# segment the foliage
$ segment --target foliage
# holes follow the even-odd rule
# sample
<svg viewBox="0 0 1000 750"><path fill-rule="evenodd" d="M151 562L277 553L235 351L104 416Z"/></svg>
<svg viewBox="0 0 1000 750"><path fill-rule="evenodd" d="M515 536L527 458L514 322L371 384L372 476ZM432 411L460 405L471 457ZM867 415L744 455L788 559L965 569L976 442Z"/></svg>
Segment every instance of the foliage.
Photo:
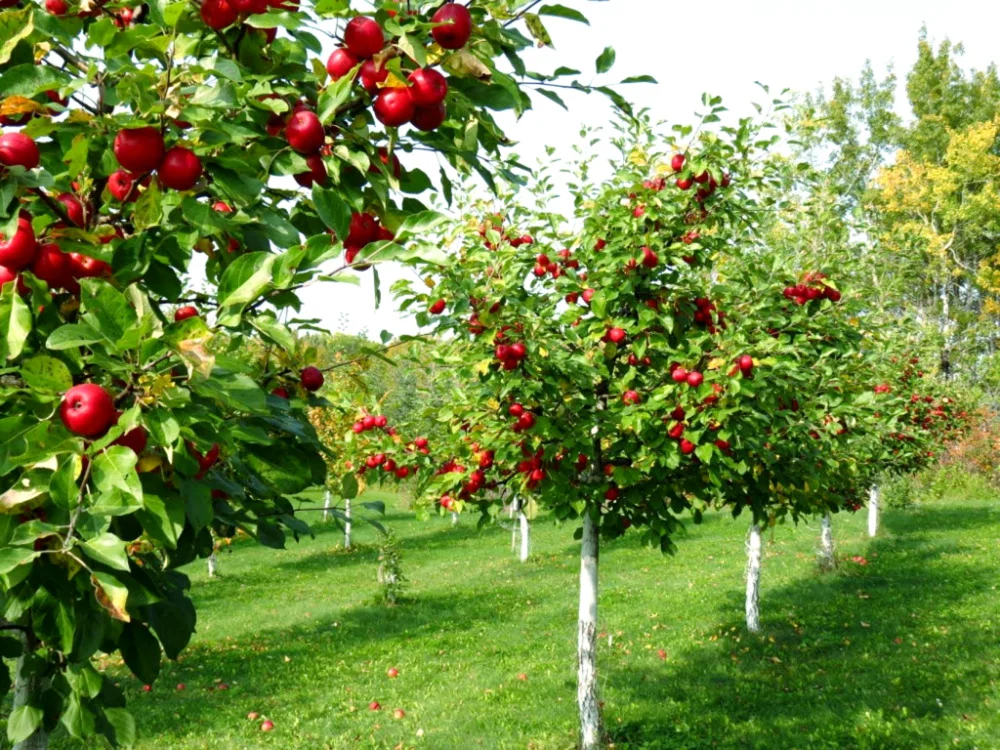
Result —
<svg viewBox="0 0 1000 750"><path fill-rule="evenodd" d="M24 127L4 134L0 219L5 264L0 299L0 352L5 368L0 386L0 587L5 621L38 637L30 667L50 681L21 713L80 739L99 733L113 744L131 745L133 728L120 689L90 665L97 653L118 654L143 682L155 682L163 653L175 659L186 646L197 623L187 577L177 568L212 551L212 532L229 539L240 529L272 548L311 533L288 497L326 481L326 449L307 417L307 406L325 403L299 382L305 354L297 349L296 331L315 329L315 321L298 319L298 290L306 284L356 281L355 273L398 257L439 256L424 233L441 218L423 204L432 177L402 163L414 149L430 150L442 157L438 181L447 196L458 174L520 181L518 163L501 153L510 140L496 124L495 111L522 113L532 104L522 84L544 85L566 75L528 72L518 54L531 45L518 1L472 2L469 44L437 43L442 30L428 17L440 3L377 3L255 4L156 2L135 9L87 2L39 6L17 3L0 11L0 84L3 125ZM342 19L364 12L387 48L377 53L386 85L365 90L359 64L328 79L318 34L337 39ZM386 101L406 102L409 71L426 65L447 71L448 99L416 128L383 127ZM114 402L94 430L72 432L57 416L69 387L85 383L101 386ZM12 257L14 239L31 252ZM529 32L545 28L535 15Z"/></svg>
<svg viewBox="0 0 1000 750"><path fill-rule="evenodd" d="M391 606L398 604L407 584L407 580L403 573L403 560L402 545L393 529L388 529L378 532L378 559L377 578L379 586L379 598L382 603Z"/></svg>

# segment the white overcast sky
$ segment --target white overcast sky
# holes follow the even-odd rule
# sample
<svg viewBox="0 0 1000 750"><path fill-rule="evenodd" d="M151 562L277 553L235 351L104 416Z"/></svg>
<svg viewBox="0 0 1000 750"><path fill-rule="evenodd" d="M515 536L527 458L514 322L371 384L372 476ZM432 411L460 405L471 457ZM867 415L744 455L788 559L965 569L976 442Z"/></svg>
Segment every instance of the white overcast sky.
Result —
<svg viewBox="0 0 1000 750"><path fill-rule="evenodd" d="M880 76L890 64L902 79L915 60L919 30L924 26L935 45L945 38L965 44L963 67L984 68L996 59L996 33L1000 26L1000 4L984 0L842 0L836 3L817 0L717 0L699 5L660 0L609 0L605 2L561 0L562 4L582 10L590 20L590 26L552 18L545 19L556 47L530 53L529 68L544 71L563 65L584 71L583 82L594 69L594 60L604 47L613 46L618 54L614 69L601 81L616 81L631 75L652 74L659 85L629 85L623 90L634 103L650 108L655 119L690 122L704 92L722 96L731 113L752 115L751 102L763 100L755 80L769 85L773 93L785 88L810 92L840 76L855 78L868 59ZM375 311L371 274L364 275L360 288L344 284L324 284L304 291L304 317L320 318L330 329L376 337L383 328L399 334L414 332L412 322L400 317L389 294L384 294L382 307ZM577 133L581 123L601 124L610 114L603 97L567 93L568 112L541 98L519 122L503 122L509 136L520 142L515 150L531 165L549 142ZM400 275L399 269L381 268L384 287ZM898 106L904 107L902 90Z"/></svg>

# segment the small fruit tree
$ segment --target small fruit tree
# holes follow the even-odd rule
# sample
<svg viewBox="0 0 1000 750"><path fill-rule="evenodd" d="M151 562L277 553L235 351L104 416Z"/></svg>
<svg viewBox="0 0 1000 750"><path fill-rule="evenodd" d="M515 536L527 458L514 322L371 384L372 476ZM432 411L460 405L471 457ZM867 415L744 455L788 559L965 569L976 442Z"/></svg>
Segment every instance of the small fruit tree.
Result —
<svg viewBox="0 0 1000 750"><path fill-rule="evenodd" d="M769 484L792 449L770 448L771 440L791 444L800 463L781 476L796 477L810 472L806 464L822 454L822 434L813 439L810 430L832 431L822 418L822 400L803 417L774 419L783 399L790 415L793 395L814 382L823 312L840 296L816 276L815 314L782 298L781 286L761 270L753 281L740 273L713 281L710 271L716 261L755 243L752 230L761 210L754 197L771 178L770 167L756 159L756 144L769 142L757 125L746 119L733 128L709 129L722 110L718 100L706 98L707 114L696 138L692 127L678 126L666 140L641 120L625 118L615 140L614 173L602 180L602 166L584 158L570 174L544 171L533 188L531 209L508 199L500 209L472 203L465 227L450 238L461 247L452 263L442 268L419 264L430 289L404 284L405 305L441 336L435 356L465 381L452 406L438 411L453 440L434 449L443 460L434 476L422 478L428 496L443 508L496 513L503 487L549 508L557 519L580 519L581 565L578 646L578 697L583 747L594 748L602 741L595 669L598 537L617 537L633 526L651 546L670 552L681 515L690 509L699 521L703 508L723 497L738 509L751 508L758 521L770 515L811 512L820 495L791 487L778 492ZM570 185L574 222L567 226L554 185L557 179ZM667 143L687 140L689 145L664 153Z"/></svg>
<svg viewBox="0 0 1000 750"><path fill-rule="evenodd" d="M499 150L508 141L490 111L524 112L531 104L520 83L529 78L543 90L552 77L527 71L518 54L532 42L518 27L547 38L539 15L522 13L514 0L477 0L471 3L322 0L301 8L297 0L228 0L125 2L50 0L43 9L27 0L0 3L0 362L0 579L5 629L22 637L2 639L4 656L19 654L15 707L7 727L10 740L40 748L57 725L74 738L102 735L113 744L130 745L136 732L119 687L90 664L96 652L117 653L144 684L156 680L162 653L175 658L191 637L197 617L177 567L212 551L212 535L243 529L270 547L309 530L285 496L325 482L324 448L306 417L324 374L294 355L302 286L350 276L371 261L436 252L420 235L433 220L420 199L432 180L404 163L416 148L438 154L446 194L456 173L513 174ZM580 13L562 5L542 11L580 21ZM321 36L338 45L324 51ZM3 667L0 689L11 682Z"/></svg>

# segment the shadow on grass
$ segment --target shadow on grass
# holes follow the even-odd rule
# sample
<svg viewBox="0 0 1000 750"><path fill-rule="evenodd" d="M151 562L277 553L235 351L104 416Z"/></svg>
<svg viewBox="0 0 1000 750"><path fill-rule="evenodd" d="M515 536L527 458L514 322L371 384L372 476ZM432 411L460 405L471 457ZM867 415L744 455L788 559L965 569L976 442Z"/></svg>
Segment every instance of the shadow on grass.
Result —
<svg viewBox="0 0 1000 750"><path fill-rule="evenodd" d="M634 707L627 721L609 728L616 748L897 748L942 747L956 741L956 725L983 711L983 696L976 686L987 688L996 671L983 656L996 648L1000 627L962 617L956 610L962 599L991 589L997 572L977 565L970 554L956 560L955 553L964 550L961 541L940 544L916 531L929 524L943 529L951 518L963 525L989 514L972 508L967 512L928 514L922 519L889 516L887 525L902 535L870 545L868 566L845 566L838 574L814 577L777 590L764 588L761 601L763 636L747 636L741 616L744 601L735 593L720 619L720 628L658 668L638 667L603 674L616 701Z"/></svg>

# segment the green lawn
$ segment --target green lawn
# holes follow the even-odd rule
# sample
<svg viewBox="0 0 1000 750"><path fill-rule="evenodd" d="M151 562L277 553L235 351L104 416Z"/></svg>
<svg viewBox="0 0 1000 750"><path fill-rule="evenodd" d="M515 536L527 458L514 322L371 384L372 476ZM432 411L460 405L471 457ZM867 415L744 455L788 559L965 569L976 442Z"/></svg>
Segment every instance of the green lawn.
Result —
<svg viewBox="0 0 1000 750"><path fill-rule="evenodd" d="M763 637L747 637L741 624L744 522L717 515L688 530L674 558L640 548L634 534L602 549L600 675L607 727L616 748L1000 748L1000 623L997 588L1000 577L1000 507L992 499L930 503L917 510L885 513L882 538L871 544L863 533L864 513L833 520L841 566L835 574L819 575L812 560L819 526L778 527L767 545L762 586ZM376 586L372 529L356 523L357 550L345 553L337 530L320 526L316 537L277 553L244 542L220 557L223 578L209 581L201 564L190 570L200 619L196 638L180 663L166 665L153 693L142 694L137 680L120 672L141 730L141 748L573 748L576 734L575 665L577 550L571 527L540 520L535 524L533 559L522 566L510 552L509 532L495 527L479 533L470 517L453 529L445 518L422 523L390 503L386 520L403 538L410 601L391 610L373 603ZM267 735L244 716L251 710L273 720L277 728ZM854 554L867 557L867 566L848 560ZM407 711L402 721L391 717L396 707ZM397 680L385 676L390 666L400 670ZM226 692L211 689L220 680L230 685ZM384 710L368 710L375 699Z"/></svg>

